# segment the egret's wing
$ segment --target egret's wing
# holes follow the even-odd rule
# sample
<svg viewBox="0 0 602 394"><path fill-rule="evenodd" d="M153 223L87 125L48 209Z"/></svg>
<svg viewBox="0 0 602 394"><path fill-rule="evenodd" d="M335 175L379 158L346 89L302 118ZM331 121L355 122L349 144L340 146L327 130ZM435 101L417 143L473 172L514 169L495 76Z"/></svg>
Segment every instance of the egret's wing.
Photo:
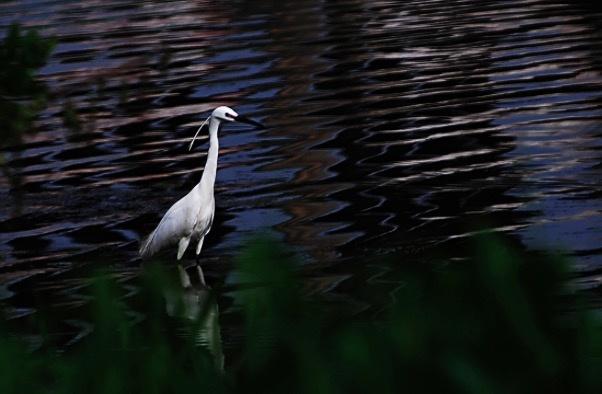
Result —
<svg viewBox="0 0 602 394"><path fill-rule="evenodd" d="M191 234L195 224L195 215L191 215L189 207L190 199L190 195L187 195L174 204L166 213L159 224L155 229L142 243L139 252L142 258L149 258L163 248L175 244L182 238Z"/></svg>

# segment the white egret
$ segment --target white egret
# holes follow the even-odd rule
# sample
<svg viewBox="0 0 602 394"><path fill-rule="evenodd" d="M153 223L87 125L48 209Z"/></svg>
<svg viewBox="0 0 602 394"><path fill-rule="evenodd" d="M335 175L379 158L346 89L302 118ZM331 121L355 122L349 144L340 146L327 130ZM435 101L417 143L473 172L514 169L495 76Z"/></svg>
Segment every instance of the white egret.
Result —
<svg viewBox="0 0 602 394"><path fill-rule="evenodd" d="M220 106L214 110L198 129L190 143L189 150L192 149L193 144L203 126L209 121L209 146L206 164L200 182L187 194L170 207L156 228L141 244L139 251L140 256L145 260L164 248L178 243L177 260L181 259L190 242L197 242L196 249L197 262L206 235L210 231L214 216L215 205L214 194L214 186L216 175L219 145L218 134L222 122L241 122L263 127L261 124L238 114L230 108L225 106Z"/></svg>

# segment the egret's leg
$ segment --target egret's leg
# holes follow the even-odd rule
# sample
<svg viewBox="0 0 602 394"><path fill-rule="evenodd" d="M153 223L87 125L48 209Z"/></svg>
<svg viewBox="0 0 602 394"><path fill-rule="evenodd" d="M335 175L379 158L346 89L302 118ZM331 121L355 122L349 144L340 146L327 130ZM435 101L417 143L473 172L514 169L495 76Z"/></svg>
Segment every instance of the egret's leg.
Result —
<svg viewBox="0 0 602 394"><path fill-rule="evenodd" d="M196 252L197 258L201 251L204 239L204 237L201 237L197 245Z"/></svg>
<svg viewBox="0 0 602 394"><path fill-rule="evenodd" d="M177 267L181 284L183 288L189 288L192 286L191 283L190 278L186 271L182 266L181 264L178 264Z"/></svg>
<svg viewBox="0 0 602 394"><path fill-rule="evenodd" d="M196 252L196 267L198 274L199 280L202 285L205 285L205 280L203 272L201 268L200 263L199 257L202 247L204 239L204 237L201 237L197 245Z"/></svg>
<svg viewBox="0 0 602 394"><path fill-rule="evenodd" d="M190 241L190 237L184 237L180 239L178 247L177 260L180 260L181 258L188 246Z"/></svg>

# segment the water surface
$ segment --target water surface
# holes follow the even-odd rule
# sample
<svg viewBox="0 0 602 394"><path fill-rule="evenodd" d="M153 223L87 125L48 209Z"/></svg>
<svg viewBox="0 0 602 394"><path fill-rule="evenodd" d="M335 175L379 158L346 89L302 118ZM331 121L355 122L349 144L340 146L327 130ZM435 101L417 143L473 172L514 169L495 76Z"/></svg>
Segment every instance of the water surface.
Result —
<svg viewBox="0 0 602 394"><path fill-rule="evenodd" d="M203 258L207 280L224 290L237 283L230 264L240 245L256 232L266 232L294 247L300 256L308 287L363 311L372 305L360 290L386 283L386 269L363 264L368 258L394 252L418 262L440 255L450 260L465 259L472 232L478 225L495 229L521 248L554 248L571 255L580 287L599 289L602 258L601 142L602 138L602 14L577 2L523 1L293 1L263 2L169 1L11 1L0 3L0 25L4 28L15 20L59 41L49 62L39 73L53 95L23 144L1 148L12 178L0 177L0 294L9 317L25 320L46 305L63 321L56 333L75 339L87 331L76 317L85 302L86 279L95 268L109 268L126 286L138 276L137 242L157 224L164 211L200 180L208 136L190 153L186 148L199 123L218 105L228 105L269 125L260 132L243 125L229 125L221 131L215 226L205 243ZM227 322L234 307L226 289L219 298L226 342L237 342ZM66 127L63 112L68 104L75 108L81 127Z"/></svg>

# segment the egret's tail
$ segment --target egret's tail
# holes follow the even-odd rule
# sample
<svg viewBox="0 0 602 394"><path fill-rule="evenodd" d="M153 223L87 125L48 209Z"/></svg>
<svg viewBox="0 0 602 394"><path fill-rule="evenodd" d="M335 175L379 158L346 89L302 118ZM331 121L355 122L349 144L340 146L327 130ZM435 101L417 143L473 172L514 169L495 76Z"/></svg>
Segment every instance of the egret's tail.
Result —
<svg viewBox="0 0 602 394"><path fill-rule="evenodd" d="M139 254L142 259L146 259L151 257L154 253L154 252L151 247L151 244L154 237L155 232L154 231L142 240L140 246L139 250Z"/></svg>

